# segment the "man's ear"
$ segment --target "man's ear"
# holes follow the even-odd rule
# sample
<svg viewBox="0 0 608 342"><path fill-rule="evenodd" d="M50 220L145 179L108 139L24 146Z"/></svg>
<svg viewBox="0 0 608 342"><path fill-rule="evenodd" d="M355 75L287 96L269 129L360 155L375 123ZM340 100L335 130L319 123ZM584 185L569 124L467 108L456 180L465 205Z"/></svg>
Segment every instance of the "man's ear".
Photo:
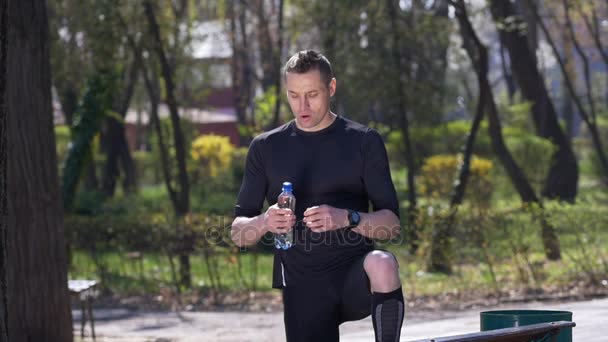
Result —
<svg viewBox="0 0 608 342"><path fill-rule="evenodd" d="M336 88L337 82L336 78L332 78L330 82L328 87L329 89L329 93L330 97L333 97L336 91Z"/></svg>

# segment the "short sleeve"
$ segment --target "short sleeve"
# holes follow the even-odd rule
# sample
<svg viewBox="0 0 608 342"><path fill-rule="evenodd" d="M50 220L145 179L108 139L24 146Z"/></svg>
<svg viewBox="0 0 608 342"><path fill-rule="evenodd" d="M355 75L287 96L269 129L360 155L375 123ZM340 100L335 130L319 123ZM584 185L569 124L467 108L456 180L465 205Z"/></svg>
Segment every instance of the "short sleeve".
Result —
<svg viewBox="0 0 608 342"><path fill-rule="evenodd" d="M396 192L391 176L387 153L383 140L377 131L369 129L364 136L362 148L364 161L363 179L366 191L375 211L386 209L390 210L399 217L399 204Z"/></svg>
<svg viewBox="0 0 608 342"><path fill-rule="evenodd" d="M262 209L267 189L267 181L262 150L262 142L259 138L255 138L250 145L246 160L245 171L235 207L234 213L235 217L243 216L246 217L253 217L259 215Z"/></svg>

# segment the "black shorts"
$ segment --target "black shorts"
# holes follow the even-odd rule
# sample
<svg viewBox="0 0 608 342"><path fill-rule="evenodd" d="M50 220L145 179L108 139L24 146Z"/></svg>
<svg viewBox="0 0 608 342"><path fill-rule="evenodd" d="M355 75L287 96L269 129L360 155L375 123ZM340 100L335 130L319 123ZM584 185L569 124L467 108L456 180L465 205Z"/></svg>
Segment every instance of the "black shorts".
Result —
<svg viewBox="0 0 608 342"><path fill-rule="evenodd" d="M363 266L365 255L343 270L332 273L323 278L313 279L308 283L283 287L284 318L287 340L289 342L334 342L339 341L339 325L344 322L363 319L371 313L371 294L369 280Z"/></svg>

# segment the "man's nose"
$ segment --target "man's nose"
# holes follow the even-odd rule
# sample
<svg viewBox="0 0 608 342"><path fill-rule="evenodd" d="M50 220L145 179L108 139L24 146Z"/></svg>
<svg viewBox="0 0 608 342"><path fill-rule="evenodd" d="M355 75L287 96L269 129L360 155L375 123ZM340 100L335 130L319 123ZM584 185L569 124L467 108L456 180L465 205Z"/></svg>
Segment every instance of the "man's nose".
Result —
<svg viewBox="0 0 608 342"><path fill-rule="evenodd" d="M307 109L309 107L309 103L307 98L304 96L300 98L299 103L299 109L302 110Z"/></svg>

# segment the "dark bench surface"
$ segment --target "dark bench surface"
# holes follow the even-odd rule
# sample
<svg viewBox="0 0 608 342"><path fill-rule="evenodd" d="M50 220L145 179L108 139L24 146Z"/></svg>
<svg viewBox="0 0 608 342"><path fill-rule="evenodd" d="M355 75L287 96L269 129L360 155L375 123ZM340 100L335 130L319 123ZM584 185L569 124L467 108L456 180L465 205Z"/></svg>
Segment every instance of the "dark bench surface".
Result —
<svg viewBox="0 0 608 342"><path fill-rule="evenodd" d="M571 328L576 326L575 322L561 321L557 321L557 322L545 323L509 328L499 329L467 334L450 336L419 340L412 342L467 342L472 341L479 342L483 341L500 342L508 342L526 342L532 339L542 337L548 333L554 332L557 333L560 329Z"/></svg>

